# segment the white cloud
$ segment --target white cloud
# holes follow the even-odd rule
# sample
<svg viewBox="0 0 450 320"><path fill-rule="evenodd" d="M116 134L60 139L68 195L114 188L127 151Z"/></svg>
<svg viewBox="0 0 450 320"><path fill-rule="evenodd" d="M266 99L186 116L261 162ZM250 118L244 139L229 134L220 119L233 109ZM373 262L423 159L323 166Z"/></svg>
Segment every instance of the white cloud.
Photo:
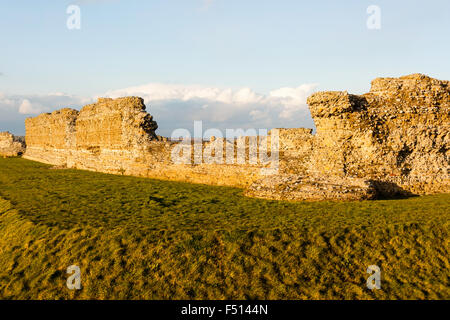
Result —
<svg viewBox="0 0 450 320"><path fill-rule="evenodd" d="M15 103L14 100L10 99L9 97L2 93L0 93L0 110L5 110L13 108Z"/></svg>
<svg viewBox="0 0 450 320"><path fill-rule="evenodd" d="M46 108L38 103L36 103L32 104L29 99L24 99L20 105L19 108L19 113L24 114L39 114L43 112L47 109Z"/></svg>
<svg viewBox="0 0 450 320"><path fill-rule="evenodd" d="M276 127L314 127L305 99L318 87L314 84L306 84L295 87L285 87L271 91L267 94L263 94L246 87L235 89L196 85L181 85L157 83L149 84L109 91L98 96L115 98L125 96L139 96L144 98L148 112L152 114L159 125L158 134L169 136L174 129L185 128L191 131L194 120L202 120L205 128L217 128L221 130L228 128L263 128L268 129ZM23 121L25 116L33 116L39 113L52 111L66 107L79 109L83 106L96 101L97 97L81 97L59 92L55 92L44 95L9 95L0 93L0 124L9 128L14 131L23 132Z"/></svg>
<svg viewBox="0 0 450 320"><path fill-rule="evenodd" d="M45 112L50 112L65 107L69 107L78 108L86 104L94 101L93 98L85 98L56 92L43 95L11 95L0 93L0 111L2 115L7 113L11 116L11 113L17 113L25 115L34 115Z"/></svg>
<svg viewBox="0 0 450 320"><path fill-rule="evenodd" d="M33 94L26 94L18 95L0 93L0 131L8 130L16 134L24 134L25 132L24 121L26 117L33 116L43 112L49 112L66 107L78 109L86 104L94 102L93 98L89 97L88 98L75 96L59 92L39 95Z"/></svg>
<svg viewBox="0 0 450 320"><path fill-rule="evenodd" d="M112 97L117 97L131 95L143 96L148 101L173 100L189 101L190 100L202 100L200 99L215 101L229 104L234 103L238 104L253 103L259 102L264 96L259 95L247 88L243 88L238 90L224 89L195 85L179 85L156 83L152 83L144 85L109 91L105 95Z"/></svg>
<svg viewBox="0 0 450 320"><path fill-rule="evenodd" d="M270 97L274 98L279 98L284 107L280 114L280 118L284 119L288 119L295 116L296 112L300 111L306 107L307 107L306 102L307 97L313 92L317 85L313 84L303 84L296 88L292 88L286 87L275 90L270 92Z"/></svg>
<svg viewBox="0 0 450 320"><path fill-rule="evenodd" d="M93 102L93 98L85 98L56 92L43 95L8 95L0 92L0 110L14 110L22 114L36 114L44 112L49 112L66 107L70 107L79 108L85 104Z"/></svg>
<svg viewBox="0 0 450 320"><path fill-rule="evenodd" d="M268 113L260 110L255 110L257 109L250 111L249 115L251 116L252 120L257 121L257 120L261 120L267 117L268 115Z"/></svg>
<svg viewBox="0 0 450 320"><path fill-rule="evenodd" d="M144 98L145 102L149 108L149 112L153 114L157 122L172 122L171 126L189 121L200 120L205 121L210 125L235 127L236 125L255 126L312 126L306 99L316 88L317 84L305 84L294 88L286 87L274 90L266 94L257 93L249 88L236 89L211 87L195 85L180 85L156 83L151 83L144 85L109 91L105 95L112 98L127 96L139 96Z"/></svg>

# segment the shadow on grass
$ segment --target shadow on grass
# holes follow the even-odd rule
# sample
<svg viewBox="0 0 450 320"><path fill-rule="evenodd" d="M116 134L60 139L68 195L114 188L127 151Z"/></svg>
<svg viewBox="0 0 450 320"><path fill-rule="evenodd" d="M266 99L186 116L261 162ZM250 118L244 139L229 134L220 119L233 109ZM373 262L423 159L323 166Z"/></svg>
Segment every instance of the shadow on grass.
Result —
<svg viewBox="0 0 450 320"><path fill-rule="evenodd" d="M377 200L391 200L406 199L420 196L409 191L404 189L397 184L392 182L376 180L372 180L372 182L375 187L377 191Z"/></svg>

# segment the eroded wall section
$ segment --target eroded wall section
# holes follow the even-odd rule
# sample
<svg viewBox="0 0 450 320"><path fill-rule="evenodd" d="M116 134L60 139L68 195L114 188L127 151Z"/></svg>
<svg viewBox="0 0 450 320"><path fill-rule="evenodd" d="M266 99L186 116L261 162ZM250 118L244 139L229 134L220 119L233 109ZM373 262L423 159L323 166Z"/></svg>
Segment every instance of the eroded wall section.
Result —
<svg viewBox="0 0 450 320"><path fill-rule="evenodd" d="M109 173L139 176L217 185L239 186L244 187L261 177L261 172L262 165L203 163L178 164L173 162L171 157L173 149L177 143L159 139L155 133L157 126L151 115L147 113L142 99L137 97L127 97L118 99L100 98L97 103L85 106L79 112L72 109L62 109L49 114L42 114L34 118L26 118L26 136L28 147L24 157L33 160L70 168L83 169ZM208 144L202 143L203 150Z"/></svg>
<svg viewBox="0 0 450 320"><path fill-rule="evenodd" d="M266 198L283 199L366 199L374 197L374 188L387 195L399 193L418 194L449 192L450 98L449 81L441 81L419 74L398 78L381 78L373 80L370 92L363 95L353 95L346 92L318 92L309 97L308 102L317 130L313 135L311 129L277 129L279 136L279 169L276 174L268 177L262 174L261 169L267 167L267 163L226 163L227 145L239 150L239 141L252 140L248 137L236 140L216 139L201 143L201 149L215 148L214 155L222 148L224 160L220 163L203 161L177 165L170 156L177 143L160 139L155 133L157 126L151 115L147 113L142 98L130 97L115 99L99 99L97 103L86 106L80 110L64 109L26 120L26 158L72 168L85 169L109 173L132 175L209 184L249 187L247 194ZM248 153L246 160L250 157L252 148L244 147ZM266 141L270 147L273 136L269 136Z"/></svg>
<svg viewBox="0 0 450 320"><path fill-rule="evenodd" d="M18 137L8 132L0 132L0 156L9 157L13 157L22 155L25 151L25 146L24 137Z"/></svg>
<svg viewBox="0 0 450 320"><path fill-rule="evenodd" d="M308 98L308 103L317 128L317 133L314 138L308 173L321 175L330 174L339 176L358 177L375 180L378 188L389 193L396 192L396 187L415 194L449 192L450 100L450 92L449 81L441 81L419 74L415 74L398 78L379 78L374 80L369 93L359 96L341 92L323 92L314 94Z"/></svg>

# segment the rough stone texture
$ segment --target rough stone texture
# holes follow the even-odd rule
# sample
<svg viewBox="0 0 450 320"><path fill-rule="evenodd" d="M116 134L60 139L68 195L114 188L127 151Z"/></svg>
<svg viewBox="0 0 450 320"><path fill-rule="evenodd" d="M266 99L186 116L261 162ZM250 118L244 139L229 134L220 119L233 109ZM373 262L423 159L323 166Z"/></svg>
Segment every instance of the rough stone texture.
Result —
<svg viewBox="0 0 450 320"><path fill-rule="evenodd" d="M100 98L96 104L88 105L82 108L76 120L76 144L77 148L88 149L94 147L101 149L115 149L138 150L144 148L148 145L148 142L157 139L155 131L158 127L152 116L145 111L146 108L142 98L134 97L127 97L114 100L107 98Z"/></svg>
<svg viewBox="0 0 450 320"><path fill-rule="evenodd" d="M304 200L341 200L345 201L358 200L374 199L377 194L375 187L370 181L366 181L362 179L352 178L330 177L308 177L291 174L282 174L269 176L257 181L245 190L244 194L249 196L279 200L291 200L295 201Z"/></svg>
<svg viewBox="0 0 450 320"><path fill-rule="evenodd" d="M312 129L300 128L287 129L279 128L277 130L279 134L279 161L280 173L305 175L312 151L312 144L313 140ZM271 129L268 136L269 141L272 131Z"/></svg>
<svg viewBox="0 0 450 320"><path fill-rule="evenodd" d="M8 132L0 132L0 156L8 157L12 157L22 155L25 151L25 146L24 137L21 137L15 136Z"/></svg>
<svg viewBox="0 0 450 320"><path fill-rule="evenodd" d="M71 150L76 148L75 137L75 122L78 115L78 111L73 109L66 108L49 113L45 113L33 118L28 118L25 120L27 148L24 157L29 159L57 165L65 165Z"/></svg>
<svg viewBox="0 0 450 320"><path fill-rule="evenodd" d="M449 81L441 81L418 74L397 78L381 78L373 80L371 91L363 95L353 95L346 92L321 92L313 94L307 100L318 131L313 135L311 129L273 129L267 137L243 137L236 139L213 138L209 141L195 141L195 146L187 157L195 163L188 164L174 164L170 155L178 143L156 135L157 124L146 111L142 98L132 97L114 99L100 99L97 103L86 106L80 110L64 109L26 120L27 158L60 166L112 173L209 184L248 187L246 194L250 196L289 200L343 200L372 199L376 193L383 195L449 192L450 95ZM250 162L254 155L263 152L271 155L274 132L279 133L279 169L275 176L266 177L261 169L267 169L269 163L259 160ZM226 164L227 146L238 150L231 155L236 159L239 151L245 151L245 163ZM197 147L211 155L197 161L192 152ZM257 149L250 147L249 142L257 138ZM215 159L222 153L223 163L217 163Z"/></svg>
<svg viewBox="0 0 450 320"><path fill-rule="evenodd" d="M334 92L316 93L307 99L317 128L317 133L314 138L308 173L322 175L331 174L343 177L358 177L375 180L380 192L392 193L396 188L398 192L423 194L449 191L450 102L450 92L449 81L441 81L418 74L397 78L378 78L373 81L371 91L361 96L351 95L345 92Z"/></svg>
<svg viewBox="0 0 450 320"><path fill-rule="evenodd" d="M304 199L305 190L311 194L311 198L323 191L321 198L326 199L353 199L341 194L340 188L363 198L370 198L374 186L380 196L423 194L450 192L449 165L450 125L450 92L449 81L441 81L419 74L414 74L398 78L380 78L373 80L370 92L361 96L348 94L347 92L318 92L309 97L308 102L317 130L315 135L304 139L304 143L294 147L300 153L293 157L281 157L281 175L276 179L268 178L257 181L249 188L248 194L277 199ZM322 185L315 192L309 187L311 178ZM296 177L296 191L285 181L291 181L293 173L301 175ZM364 188L354 192L355 178L361 178L370 182L358 182L356 185ZM306 181L302 176L309 177Z"/></svg>
<svg viewBox="0 0 450 320"><path fill-rule="evenodd" d="M312 133L313 129L301 128L292 128L286 129L282 128L278 128L279 138L280 141L279 146L279 151L284 154L294 156L302 155L306 153L310 153L311 146L310 145L311 140L313 137ZM271 133L269 131L269 136Z"/></svg>
<svg viewBox="0 0 450 320"><path fill-rule="evenodd" d="M72 109L62 109L49 114L42 114L36 117L26 119L26 136L28 147L24 156L28 159L66 167L110 173L219 185L237 186L244 187L261 177L260 169L264 166L259 165L215 164L202 163L196 164L174 164L171 159L172 148L178 143L168 141L156 135L157 124L149 113L145 112L145 106L142 99L137 97L127 97L115 99L100 98L97 103L85 106L79 112ZM200 142L200 147L204 149L207 145Z"/></svg>

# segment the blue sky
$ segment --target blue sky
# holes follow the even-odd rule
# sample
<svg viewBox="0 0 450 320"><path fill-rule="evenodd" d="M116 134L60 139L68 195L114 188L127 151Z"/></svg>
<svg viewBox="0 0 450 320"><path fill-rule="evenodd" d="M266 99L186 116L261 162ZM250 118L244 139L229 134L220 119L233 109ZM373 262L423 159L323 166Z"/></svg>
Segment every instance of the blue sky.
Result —
<svg viewBox="0 0 450 320"><path fill-rule="evenodd" d="M144 96L149 110L161 126L160 134L169 135L174 128L187 127L194 120L203 120L210 126L221 128L237 126L248 127L299 127L312 125L305 102L306 96L316 90L347 90L353 93L364 93L370 89L370 80L380 76L398 76L420 72L439 79L450 79L450 0L411 1L351 0L346 1L254 0L162 0L142 1L104 0L56 1L0 0L0 38L2 42L0 53L0 131L7 130L20 134L24 133L23 118L44 111L50 111L67 106L78 108L99 96L137 94ZM81 30L67 30L67 10L69 4L79 5L81 12ZM368 5L377 5L381 10L381 30L369 30L365 24L369 16L366 11Z"/></svg>

